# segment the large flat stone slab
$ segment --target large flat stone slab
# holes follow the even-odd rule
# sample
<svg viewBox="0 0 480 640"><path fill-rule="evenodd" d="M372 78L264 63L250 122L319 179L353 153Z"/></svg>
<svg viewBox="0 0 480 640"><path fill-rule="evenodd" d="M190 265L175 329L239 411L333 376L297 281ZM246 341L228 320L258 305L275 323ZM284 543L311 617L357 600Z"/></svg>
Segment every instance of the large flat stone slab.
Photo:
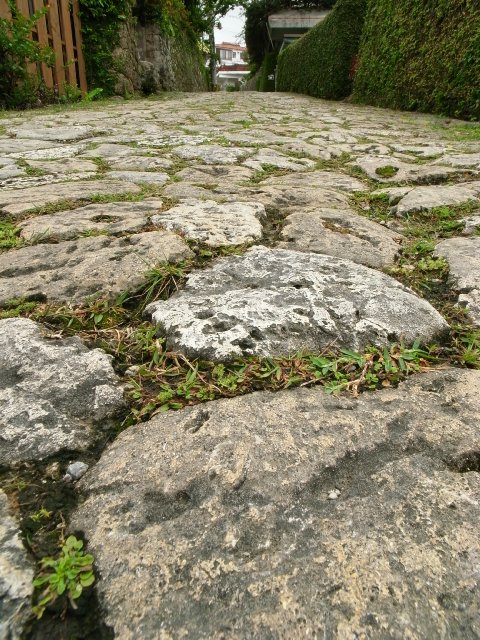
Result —
<svg viewBox="0 0 480 640"><path fill-rule="evenodd" d="M310 188L331 189L346 192L364 191L367 190L367 186L359 180L346 174L332 171L313 171L306 173L272 177L267 179L262 184L269 185Z"/></svg>
<svg viewBox="0 0 480 640"><path fill-rule="evenodd" d="M186 160L202 160L204 163L214 165L234 164L240 160L251 154L254 149L238 147L227 147L219 145L197 145L186 144L186 145L177 147L172 150L174 154Z"/></svg>
<svg viewBox="0 0 480 640"><path fill-rule="evenodd" d="M0 212L14 216L19 216L35 208L68 200L73 202L85 200L97 195L113 195L127 193L140 193L140 187L133 183L110 180L65 182L57 184L48 184L22 189L0 189Z"/></svg>
<svg viewBox="0 0 480 640"><path fill-rule="evenodd" d="M370 178L379 182L410 182L414 183L433 184L446 181L452 173L455 173L455 169L429 165L409 164L391 156L363 155L356 158L350 165L359 168L367 174Z"/></svg>
<svg viewBox="0 0 480 640"><path fill-rule="evenodd" d="M0 640L17 640L23 636L24 627L31 615L31 600L33 593L32 581L34 576L33 566L22 543L19 528L11 514L6 494L0 490L0 604L1 608L0 625Z"/></svg>
<svg viewBox="0 0 480 640"><path fill-rule="evenodd" d="M101 576L97 587L106 622L122 640L172 638L292 639L297 638L391 638L477 640L480 633L478 607L480 538L480 475L478 471L480 392L480 371L449 370L414 377L396 388L363 395L358 399L331 397L318 389L254 394L159 415L152 420L124 431L80 483L85 499L73 519L72 528L84 531Z"/></svg>
<svg viewBox="0 0 480 640"><path fill-rule="evenodd" d="M381 268L393 263L398 255L401 247L402 236L393 232L381 225L356 215L353 211L318 208L291 214L286 218L284 227L281 232L281 241L278 246L288 249L329 255L348 259L360 264L375 268Z"/></svg>
<svg viewBox="0 0 480 640"><path fill-rule="evenodd" d="M117 170L107 172L106 177L115 180L123 180L127 182L151 184L162 186L169 180L168 174L162 172L152 171L139 171Z"/></svg>
<svg viewBox="0 0 480 640"><path fill-rule="evenodd" d="M83 450L95 441L95 426L106 424L125 407L122 388L112 366L112 357L99 349L90 350L77 338L58 340L33 321L21 318L0 320L0 464L7 465L24 460L38 461L62 450Z"/></svg>
<svg viewBox="0 0 480 640"><path fill-rule="evenodd" d="M93 128L87 125L52 126L43 126L36 123L26 123L18 126L7 129L9 133L13 134L16 138L45 141L62 142L68 142L81 140L93 136Z"/></svg>
<svg viewBox="0 0 480 640"><path fill-rule="evenodd" d="M260 246L249 249L243 256L231 256L216 263L212 268L190 275L184 289L167 300L152 303L147 308L162 335L166 335L168 347L190 356L211 360L221 360L240 354L269 356L291 354L301 351L318 351L334 343L339 347L362 349L368 345L382 345L402 339L409 343L418 338L427 341L447 329L445 321L429 304L388 276L349 261L329 256L276 249L272 250Z"/></svg>
<svg viewBox="0 0 480 640"><path fill-rule="evenodd" d="M145 272L163 262L178 262L192 255L184 241L178 236L166 231L155 231L142 233L120 238L102 236L82 238L57 244L30 246L0 255L0 306L12 299L23 298L53 302L84 301L88 296L113 298L123 291L130 290L143 283Z"/></svg>
<svg viewBox="0 0 480 640"><path fill-rule="evenodd" d="M441 158L435 161L434 164L439 165L447 165L455 167L473 168L479 170L480 170L480 151L479 153L457 154L446 154Z"/></svg>
<svg viewBox="0 0 480 640"><path fill-rule="evenodd" d="M443 241L436 246L434 255L447 259L449 266L449 283L453 289L460 293L459 302L469 310L472 320L480 326L480 236L469 238L451 238Z"/></svg>
<svg viewBox="0 0 480 640"><path fill-rule="evenodd" d="M258 150L256 154L252 156L242 163L245 166L260 171L267 167L273 167L296 172L311 169L316 165L313 161L307 158L299 158L288 156L272 149L267 148L263 148Z"/></svg>
<svg viewBox="0 0 480 640"><path fill-rule="evenodd" d="M24 153L31 152L35 152L42 149L60 149L61 147L54 142L24 139L6 138L0 138L0 155L2 156L10 154L20 157L22 157Z"/></svg>
<svg viewBox="0 0 480 640"><path fill-rule="evenodd" d="M83 234L88 235L103 233L110 235L119 235L123 233L134 233L142 230L150 222L150 217L159 212L162 207L162 199L151 198L138 202L123 202L95 204L56 214L39 216L27 219L18 225L21 230L20 235L23 239L41 241L53 238L60 240L71 239Z"/></svg>
<svg viewBox="0 0 480 640"><path fill-rule="evenodd" d="M211 200L202 201L196 200L186 200L179 205L175 206L164 212L152 217L152 223L174 232L178 232L186 238L198 241L212 247L229 246L235 246L253 242L260 239L262 235L262 222L266 217L265 207L261 204L253 202L245 202L217 203Z"/></svg>
<svg viewBox="0 0 480 640"><path fill-rule="evenodd" d="M445 186L422 186L411 188L403 187L380 190L376 193L385 193L389 196L391 205L391 212L399 216L405 216L411 213L430 210L437 207L461 205L470 202L480 204L480 182L469 182L460 184Z"/></svg>
<svg viewBox="0 0 480 640"><path fill-rule="evenodd" d="M228 184L247 181L252 175L253 171L244 166L220 165L198 165L200 166L186 167L175 174L183 181L199 186L215 184Z"/></svg>

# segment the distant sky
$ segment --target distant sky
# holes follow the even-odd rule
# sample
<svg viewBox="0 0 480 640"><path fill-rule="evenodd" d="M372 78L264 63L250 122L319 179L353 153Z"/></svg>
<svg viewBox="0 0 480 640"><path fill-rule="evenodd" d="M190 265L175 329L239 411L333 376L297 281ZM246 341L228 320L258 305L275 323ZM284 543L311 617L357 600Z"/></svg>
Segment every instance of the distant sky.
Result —
<svg viewBox="0 0 480 640"><path fill-rule="evenodd" d="M245 45L243 36L244 20L243 10L239 7L237 7L226 14L226 16L220 20L222 28L221 30L215 29L215 40L217 44L221 42L228 42Z"/></svg>

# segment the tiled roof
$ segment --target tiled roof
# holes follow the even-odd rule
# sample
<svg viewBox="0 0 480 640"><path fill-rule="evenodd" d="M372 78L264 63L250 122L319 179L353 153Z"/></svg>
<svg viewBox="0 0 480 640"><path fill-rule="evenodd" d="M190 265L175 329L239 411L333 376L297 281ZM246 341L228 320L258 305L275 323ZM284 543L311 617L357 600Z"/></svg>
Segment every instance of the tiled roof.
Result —
<svg viewBox="0 0 480 640"><path fill-rule="evenodd" d="M223 42L215 45L217 49L221 49L234 50L243 52L247 51L246 47L243 47L239 45L231 43Z"/></svg>

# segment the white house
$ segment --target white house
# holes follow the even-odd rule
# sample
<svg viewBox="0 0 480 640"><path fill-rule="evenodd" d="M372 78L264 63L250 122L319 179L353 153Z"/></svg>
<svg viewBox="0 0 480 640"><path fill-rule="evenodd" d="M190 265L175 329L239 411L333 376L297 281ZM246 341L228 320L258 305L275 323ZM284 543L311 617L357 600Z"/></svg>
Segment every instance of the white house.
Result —
<svg viewBox="0 0 480 640"><path fill-rule="evenodd" d="M216 46L216 52L220 61L216 71L216 82L222 88L229 86L238 86L241 82L249 73L248 65L246 61L247 53L246 47L232 43L222 42Z"/></svg>

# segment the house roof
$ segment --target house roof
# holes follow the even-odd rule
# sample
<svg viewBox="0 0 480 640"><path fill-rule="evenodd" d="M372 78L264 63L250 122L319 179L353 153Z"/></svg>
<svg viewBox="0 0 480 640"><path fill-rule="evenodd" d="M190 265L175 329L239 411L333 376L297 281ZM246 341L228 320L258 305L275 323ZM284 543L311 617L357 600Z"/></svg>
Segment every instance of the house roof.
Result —
<svg viewBox="0 0 480 640"><path fill-rule="evenodd" d="M241 47L243 46L235 44L233 43L223 42L215 45L217 49L222 49L233 50L243 52L247 51L246 47Z"/></svg>
<svg viewBox="0 0 480 640"><path fill-rule="evenodd" d="M217 72L236 71L249 71L249 66L246 64L234 64L232 65L224 65L220 66L217 68Z"/></svg>

